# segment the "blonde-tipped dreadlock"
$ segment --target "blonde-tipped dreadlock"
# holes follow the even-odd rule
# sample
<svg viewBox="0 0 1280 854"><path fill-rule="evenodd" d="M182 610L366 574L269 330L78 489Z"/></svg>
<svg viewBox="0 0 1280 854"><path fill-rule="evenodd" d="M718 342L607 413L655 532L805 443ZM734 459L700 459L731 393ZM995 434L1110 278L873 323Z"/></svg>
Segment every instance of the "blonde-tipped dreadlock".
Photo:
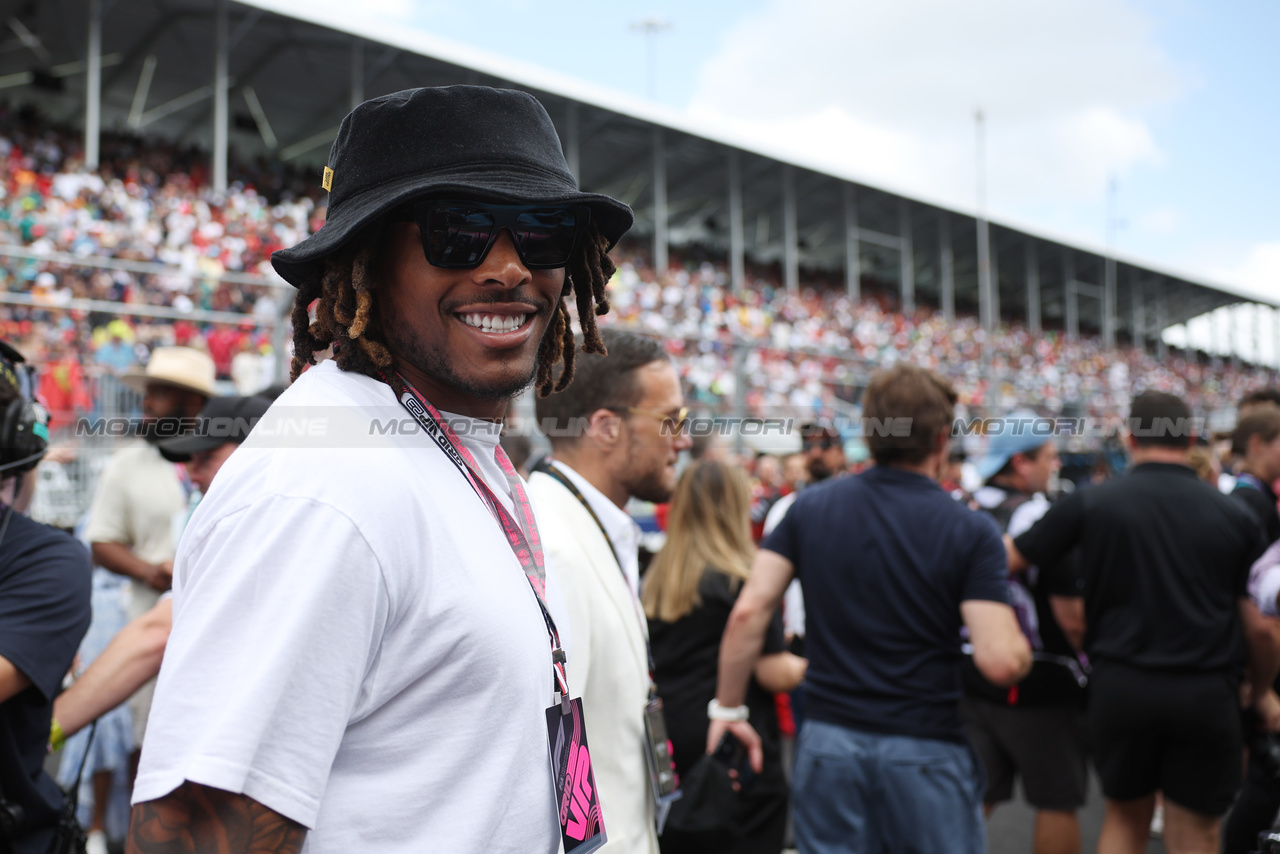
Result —
<svg viewBox="0 0 1280 854"><path fill-rule="evenodd" d="M375 264L382 253L384 232L375 227L347 248L325 257L323 275L298 288L292 311L294 353L290 377L295 381L307 365L315 365L315 354L336 343L334 358L341 369L377 378L392 366L392 357L374 307L376 285ZM566 281L538 354L535 384L540 397L566 388L574 374L574 337L565 300L572 293L575 297L583 338L582 350L589 353L608 354L594 319L610 311L605 289L616 268L606 251L608 242L591 224L584 235L581 246L566 268ZM552 375L556 362L564 362L558 380ZM315 302L315 320L310 320L309 308Z"/></svg>

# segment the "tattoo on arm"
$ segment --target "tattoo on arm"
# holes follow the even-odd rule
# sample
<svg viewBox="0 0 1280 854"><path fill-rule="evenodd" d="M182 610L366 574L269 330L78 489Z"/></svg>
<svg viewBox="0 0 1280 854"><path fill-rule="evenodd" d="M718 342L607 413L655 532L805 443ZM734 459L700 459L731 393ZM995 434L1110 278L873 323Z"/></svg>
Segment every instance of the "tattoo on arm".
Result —
<svg viewBox="0 0 1280 854"><path fill-rule="evenodd" d="M188 782L162 798L133 807L128 837L127 854L299 854L305 837L306 828L246 796Z"/></svg>

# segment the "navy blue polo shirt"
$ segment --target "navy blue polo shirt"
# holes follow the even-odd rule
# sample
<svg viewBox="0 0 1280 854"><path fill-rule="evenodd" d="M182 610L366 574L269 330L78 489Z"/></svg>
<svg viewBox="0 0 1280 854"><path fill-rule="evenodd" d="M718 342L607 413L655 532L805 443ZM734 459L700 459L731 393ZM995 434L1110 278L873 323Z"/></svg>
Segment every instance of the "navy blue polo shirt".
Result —
<svg viewBox="0 0 1280 854"><path fill-rule="evenodd" d="M958 707L961 696L960 603L970 600L1006 602L1007 561L998 526L989 515L972 511L950 497L935 481L923 475L891 467L875 467L859 475L839 479L805 490L762 546L791 561L802 584L806 608L807 714L817 720L865 731L963 742L964 733Z"/></svg>
<svg viewBox="0 0 1280 854"><path fill-rule="evenodd" d="M27 688L0 704L0 792L25 810L26 821L19 831L16 850L22 854L41 854L46 850L64 800L61 791L43 769L51 722L53 702L90 623L91 567L88 549L68 535L15 512L0 547L0 653L32 682Z"/></svg>

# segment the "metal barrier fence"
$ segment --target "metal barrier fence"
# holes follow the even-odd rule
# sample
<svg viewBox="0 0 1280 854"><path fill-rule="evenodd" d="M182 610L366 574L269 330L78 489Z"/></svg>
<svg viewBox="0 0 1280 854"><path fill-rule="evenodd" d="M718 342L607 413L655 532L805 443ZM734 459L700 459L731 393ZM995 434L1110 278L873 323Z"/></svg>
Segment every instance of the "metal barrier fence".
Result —
<svg viewBox="0 0 1280 854"><path fill-rule="evenodd" d="M683 360L690 375L690 403L695 412L713 419L742 419L785 416L798 423L823 415L852 420L858 414L857 395L880 363L847 353L799 348L780 349L758 340L709 340L690 338L682 340ZM27 293L0 292L0 305L22 306L33 312L79 311L209 323L245 323L272 329L277 382L286 375L289 300L281 298L274 317L195 309L185 311L171 307L70 299L38 299ZM102 437L81 437L75 441L77 457L71 462L49 462L40 468L41 493L32 512L39 518L68 527L88 509L99 473L118 441ZM27 263L107 269L144 279L155 276L232 282L238 284L291 290L283 281L244 273L201 274L157 264L108 258L37 252L26 246L0 245L0 259L18 259ZM1004 370L993 362L989 350L978 359L940 364L938 370L961 383L995 389L1004 384L1015 386L1016 360L1007 361ZM94 417L132 416L140 411L140 397L109 372L93 376ZM757 368L766 360L792 362L795 377L811 387L815 383L825 391L818 404L792 405L794 401L779 402L778 380L751 374L753 361ZM1259 368L1255 384L1276 383L1276 372ZM718 373L715 383L696 382L698 371ZM1225 411L1207 413L1212 426L1229 418ZM741 434L732 434L732 443L742 450ZM1067 378L1064 371L1054 392L1062 391ZM522 402L518 412L532 412L532 403ZM762 407L760 397L773 400ZM998 406L1001 400L982 400Z"/></svg>

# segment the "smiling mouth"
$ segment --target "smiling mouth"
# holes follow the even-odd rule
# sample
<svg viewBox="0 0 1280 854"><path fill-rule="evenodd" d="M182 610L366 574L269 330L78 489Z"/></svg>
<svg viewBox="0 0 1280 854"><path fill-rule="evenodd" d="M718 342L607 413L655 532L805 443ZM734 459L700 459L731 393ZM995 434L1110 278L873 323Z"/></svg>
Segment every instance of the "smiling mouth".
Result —
<svg viewBox="0 0 1280 854"><path fill-rule="evenodd" d="M472 327L485 332L498 333L512 332L521 328L531 315L527 313L515 314L494 314L474 312L456 314L462 322Z"/></svg>

